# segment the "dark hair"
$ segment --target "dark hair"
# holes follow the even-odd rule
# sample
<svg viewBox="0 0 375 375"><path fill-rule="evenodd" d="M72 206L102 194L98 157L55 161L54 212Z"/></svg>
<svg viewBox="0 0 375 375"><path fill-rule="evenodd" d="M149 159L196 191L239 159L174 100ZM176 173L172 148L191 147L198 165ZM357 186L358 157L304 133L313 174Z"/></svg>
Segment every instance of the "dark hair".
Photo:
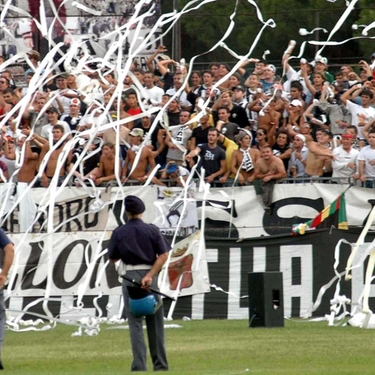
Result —
<svg viewBox="0 0 375 375"><path fill-rule="evenodd" d="M155 76L154 72L147 70L149 71L145 71L144 73L145 74L143 75L148 74L152 75L153 78Z"/></svg>
<svg viewBox="0 0 375 375"><path fill-rule="evenodd" d="M9 94L14 95L14 91L10 88L6 88L8 89L3 90L3 94L11 93Z"/></svg>
<svg viewBox="0 0 375 375"><path fill-rule="evenodd" d="M231 69L228 64L224 63L220 63L219 66L220 67L221 66L225 67L228 72L230 72Z"/></svg>
<svg viewBox="0 0 375 375"><path fill-rule="evenodd" d="M287 143L290 143L290 137L288 131L282 129L280 130L276 133L276 141L280 134L286 135L287 139Z"/></svg>
<svg viewBox="0 0 375 375"><path fill-rule="evenodd" d="M202 75L202 72L198 70L193 70L191 73L190 77L194 74L198 75L201 79Z"/></svg>
<svg viewBox="0 0 375 375"><path fill-rule="evenodd" d="M226 110L228 114L229 112L230 114L230 112L229 108L225 106L220 106L222 107L219 107L217 111L219 112L221 110Z"/></svg>
<svg viewBox="0 0 375 375"><path fill-rule="evenodd" d="M358 130L356 126L354 125L350 125L345 129L353 129L354 130L356 134L358 134Z"/></svg>
<svg viewBox="0 0 375 375"><path fill-rule="evenodd" d="M56 124L58 125L54 125L53 128L53 130L60 130L63 134L65 133L64 128L62 125Z"/></svg>
<svg viewBox="0 0 375 375"><path fill-rule="evenodd" d="M366 88L364 88L360 93L359 97L360 96L365 95L370 97L370 99L374 99L373 98L374 95L372 91Z"/></svg>
<svg viewBox="0 0 375 375"><path fill-rule="evenodd" d="M125 94L125 98L127 99L130 95L134 95L137 96L137 94L135 90L133 89L128 90Z"/></svg>
<svg viewBox="0 0 375 375"><path fill-rule="evenodd" d="M212 76L210 77L213 77L212 71L208 70L204 70L202 74L203 77L204 74L208 74Z"/></svg>
<svg viewBox="0 0 375 375"><path fill-rule="evenodd" d="M133 71L133 73L137 72L143 75L145 72L142 68L135 68Z"/></svg>
<svg viewBox="0 0 375 375"><path fill-rule="evenodd" d="M299 91L301 92L303 91L303 87L301 83L298 81L292 81L290 85L290 88L295 88Z"/></svg>
<svg viewBox="0 0 375 375"><path fill-rule="evenodd" d="M214 66L218 67L219 69L220 65L221 64L214 62L210 64L209 67L210 69Z"/></svg>
<svg viewBox="0 0 375 375"><path fill-rule="evenodd" d="M221 134L219 130L215 128L211 127L210 127L208 131L209 133L212 132L216 132L217 136L219 136Z"/></svg>

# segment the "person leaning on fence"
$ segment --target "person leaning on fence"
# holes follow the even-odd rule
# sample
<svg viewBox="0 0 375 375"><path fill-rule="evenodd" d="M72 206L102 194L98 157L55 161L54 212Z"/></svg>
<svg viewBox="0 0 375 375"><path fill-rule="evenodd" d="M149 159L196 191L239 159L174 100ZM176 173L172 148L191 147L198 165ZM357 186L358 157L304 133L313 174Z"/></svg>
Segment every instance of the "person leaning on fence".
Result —
<svg viewBox="0 0 375 375"><path fill-rule="evenodd" d="M308 154L308 149L306 146L306 137L302 134L296 134L293 139L293 151L290 158L288 168L289 177L299 180L299 182L304 182L303 178L311 178L305 171L307 154Z"/></svg>
<svg viewBox="0 0 375 375"><path fill-rule="evenodd" d="M362 148L357 158L358 162L358 174L354 175L354 178L359 180L364 183L366 188L374 188L375 172L375 130L370 130L368 134L368 139L369 145Z"/></svg>
<svg viewBox="0 0 375 375"><path fill-rule="evenodd" d="M305 169L306 173L314 177L330 177L332 174L332 159L336 158L332 154L331 146L332 134L330 130L326 129L317 129L316 134L317 142L310 141L307 144L309 151L307 155L306 162L306 167Z"/></svg>
<svg viewBox="0 0 375 375"><path fill-rule="evenodd" d="M211 185L214 181L217 181L223 176L226 171L226 156L225 152L218 144L220 133L216 128L210 128L208 132L208 143L203 144L199 144L196 148L186 155L186 159L189 163L192 159L192 158L200 154L201 158L198 163L197 170L200 174L202 166L206 173L205 177L205 181Z"/></svg>
<svg viewBox="0 0 375 375"><path fill-rule="evenodd" d="M124 199L125 210L129 219L127 223L114 230L108 246L109 259L113 263L120 260L125 264L126 276L131 279L141 283L143 289L147 290L149 288L157 289L157 282L158 274L168 257L171 247L155 225L144 223L141 218L145 208L144 202L136 196L129 195ZM123 279L122 289L125 306L125 310L128 320L133 357L131 371L147 371L146 354L146 348L142 326L144 317L135 315L131 310L129 304L129 293L128 286L133 286L131 282ZM162 304L155 313L145 316L149 347L154 371L168 371L168 364L166 354L164 330L164 313Z"/></svg>
<svg viewBox="0 0 375 375"><path fill-rule="evenodd" d="M1 268L0 277L0 370L4 369L1 358L3 343L5 335L6 319L6 311L4 297L4 286L8 278L8 273L13 262L14 254L14 245L2 229L0 229L0 247L3 253Z"/></svg>
<svg viewBox="0 0 375 375"><path fill-rule="evenodd" d="M254 166L260 155L258 150L250 148L252 138L250 131L240 130L238 134L234 137L239 145L239 149L234 151L231 158L231 171L236 177L238 173L238 182L241 185L252 184L254 180ZM240 171L238 172L238 168Z"/></svg>
<svg viewBox="0 0 375 375"><path fill-rule="evenodd" d="M273 193L274 185L277 181L286 177L286 173L284 165L282 160L273 155L272 148L268 145L262 147L261 152L261 158L259 158L255 164L255 178L259 183L256 184L256 188L257 196L260 195L264 208L267 213L271 212L272 197Z"/></svg>

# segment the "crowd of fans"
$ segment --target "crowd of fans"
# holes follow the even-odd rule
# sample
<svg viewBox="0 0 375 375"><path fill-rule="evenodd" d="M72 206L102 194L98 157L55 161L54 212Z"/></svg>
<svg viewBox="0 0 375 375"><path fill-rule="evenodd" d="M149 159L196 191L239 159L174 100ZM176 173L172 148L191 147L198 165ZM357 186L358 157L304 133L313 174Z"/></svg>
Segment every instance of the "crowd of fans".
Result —
<svg viewBox="0 0 375 375"><path fill-rule="evenodd" d="M292 41L285 52L278 73L275 66L261 59L249 58L234 74L226 63L212 63L205 71L197 71L192 66L188 77L188 66L170 59L162 45L147 59L147 71L132 63L130 74L119 84L117 71L96 67L86 73L92 81L97 82L95 100L87 101L86 93L79 90L76 73L50 72L50 80L30 94L28 85L22 88L16 87L10 71L2 69L0 80L0 114L2 121L0 172L1 181L33 182L38 171L43 170L35 186L48 187L58 167L59 184L71 173L81 181L89 180L98 186L117 180L124 184L143 183L151 177L153 183L183 186L193 167L197 162L196 173L215 186L225 186L254 184L266 210L271 203L273 183L288 177L297 183L329 176L334 183L348 183L352 178L371 188L375 177L375 73L371 68L375 58L375 53L369 62L359 61L357 73L351 66L343 65L333 75L329 70L327 58L318 56L310 64L302 58L297 69L291 67L289 58L294 46ZM95 141L85 145L90 136L82 137L69 152L63 165L58 162L65 143L77 133L87 134L91 131L108 124L103 131L97 132ZM32 65L25 73L26 83L30 83L41 59L39 53L32 50L27 53ZM26 96L31 98L20 117L16 111L5 123L4 119L16 104ZM122 120L121 126L110 126L113 122ZM156 164L162 166L155 175ZM16 169L17 161L21 160L21 167ZM144 111L145 105L154 111ZM120 84L122 95L117 94Z"/></svg>

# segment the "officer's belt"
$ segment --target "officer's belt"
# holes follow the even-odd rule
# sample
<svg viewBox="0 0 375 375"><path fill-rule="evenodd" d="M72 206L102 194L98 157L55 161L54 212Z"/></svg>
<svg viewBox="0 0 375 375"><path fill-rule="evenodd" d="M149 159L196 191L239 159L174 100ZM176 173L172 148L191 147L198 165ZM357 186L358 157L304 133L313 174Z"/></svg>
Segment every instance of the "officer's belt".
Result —
<svg viewBox="0 0 375 375"><path fill-rule="evenodd" d="M152 265L140 264L142 265L125 265L125 269L126 271L141 270L150 270L152 267Z"/></svg>

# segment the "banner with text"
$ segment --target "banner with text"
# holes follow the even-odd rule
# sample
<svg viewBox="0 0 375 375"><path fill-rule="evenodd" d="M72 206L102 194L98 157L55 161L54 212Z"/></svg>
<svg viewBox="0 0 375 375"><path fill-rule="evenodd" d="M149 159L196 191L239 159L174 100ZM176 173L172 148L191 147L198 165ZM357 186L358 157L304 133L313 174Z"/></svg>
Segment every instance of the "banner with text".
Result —
<svg viewBox="0 0 375 375"><path fill-rule="evenodd" d="M196 319L220 318L231 319L248 319L248 298L240 298L248 296L248 272L278 271L283 272L285 316L305 316L311 314L311 308L322 286L328 283L334 276L334 249L339 240L343 238L354 244L360 231L319 230L299 237L283 236L273 236L249 239L238 242L228 239L216 238L206 238L206 254L209 282L217 288L211 288L211 292L182 297L178 299L173 318L181 318L186 316ZM18 310L24 309L26 305L39 298L51 299L51 311L56 315L62 314L69 300L69 304L80 295L84 304L81 314L88 308L89 314L97 314L91 300L100 295L98 302L105 314L118 314L117 309L108 310L108 300L114 306L119 306L121 289L117 273L113 265L104 266L107 259L105 251L109 237L100 233L79 232L53 235L53 241L48 237L40 235L11 235L16 247L16 261L12 269L9 287L10 296L9 307ZM340 281L341 292L355 303L359 301L364 285L364 264L353 269L351 282ZM321 316L330 312L330 303L335 291L336 281L324 294L320 305L312 315ZM344 269L351 249L348 245L342 245L337 270L341 273ZM364 242L369 243L374 239L374 234L369 234ZM375 308L374 299L370 298L370 307ZM175 276L176 269L170 269L170 275ZM42 312L41 303L34 311ZM371 296L375 296L375 291L372 286ZM189 287L187 278L183 287ZM358 257L366 246L360 248ZM165 300L167 312L169 302Z"/></svg>

